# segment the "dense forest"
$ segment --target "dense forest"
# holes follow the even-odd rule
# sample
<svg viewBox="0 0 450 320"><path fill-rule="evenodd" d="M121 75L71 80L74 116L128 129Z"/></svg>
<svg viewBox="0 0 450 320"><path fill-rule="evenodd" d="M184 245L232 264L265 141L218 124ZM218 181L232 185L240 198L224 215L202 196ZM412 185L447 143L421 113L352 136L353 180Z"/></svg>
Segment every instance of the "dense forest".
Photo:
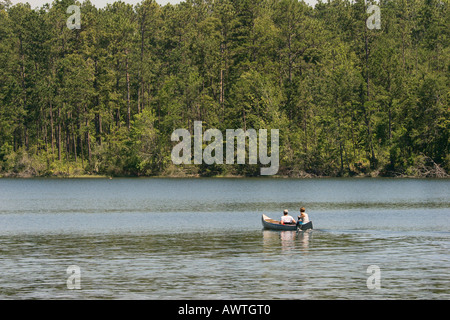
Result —
<svg viewBox="0 0 450 320"><path fill-rule="evenodd" d="M259 176L259 165L174 165L171 160L171 133L180 127L193 131L194 121L203 121L203 129L280 129L280 176L301 177L328 176L388 176L447 177L450 171L449 140L449 79L450 65L448 0L380 0L381 28L369 28L367 7L371 2L340 0L319 1L314 8L299 0L187 0L176 5L159 5L153 0L145 0L134 6L120 1L98 9L89 1L57 0L34 10L27 4L12 5L9 0L1 0L0 5L0 166L2 176L60 176L95 175L138 176ZM81 29L69 29L67 8L74 4L81 8Z"/></svg>

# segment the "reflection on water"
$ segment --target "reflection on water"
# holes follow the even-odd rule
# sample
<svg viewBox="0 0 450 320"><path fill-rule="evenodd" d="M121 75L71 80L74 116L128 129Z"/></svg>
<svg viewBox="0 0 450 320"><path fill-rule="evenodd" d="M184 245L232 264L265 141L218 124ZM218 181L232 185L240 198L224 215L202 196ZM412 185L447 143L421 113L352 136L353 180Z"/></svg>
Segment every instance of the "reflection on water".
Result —
<svg viewBox="0 0 450 320"><path fill-rule="evenodd" d="M0 180L0 299L9 299L322 299L450 299L450 230L449 211L450 205L449 180L255 180L249 179L213 180L115 179L104 180ZM316 229L303 232L261 230L261 213L279 217L284 207L297 212L300 203L306 206ZM67 269L70 265L79 265L81 272L81 290L67 290ZM381 269L381 290L367 289L367 268L375 264Z"/></svg>
<svg viewBox="0 0 450 320"><path fill-rule="evenodd" d="M276 247L281 249L281 251L298 250L305 254L308 250L309 244L313 234L314 230L302 231L281 231L263 230L264 247L268 247L272 248Z"/></svg>

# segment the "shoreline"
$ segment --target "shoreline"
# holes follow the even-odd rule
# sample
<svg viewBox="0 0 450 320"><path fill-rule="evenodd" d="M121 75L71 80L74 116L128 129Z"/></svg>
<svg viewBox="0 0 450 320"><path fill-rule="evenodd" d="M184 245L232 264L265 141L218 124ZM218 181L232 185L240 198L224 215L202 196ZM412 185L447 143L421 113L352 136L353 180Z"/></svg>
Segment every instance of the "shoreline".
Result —
<svg viewBox="0 0 450 320"><path fill-rule="evenodd" d="M262 176L230 175L232 174L224 175L217 175L205 176L198 174L175 175L171 174L165 175L151 175L147 176L143 175L139 176L133 175L114 175L96 174L64 175L37 175L18 173L20 174L0 173L0 179L82 179L159 179L299 179L297 180L303 179L305 180L316 179L384 179L440 179L445 180L450 178L449 176L443 177L433 177L417 176L399 175L395 176L391 175L376 175L376 176L368 174L363 175L329 176L319 176L313 175L306 176L284 175Z"/></svg>

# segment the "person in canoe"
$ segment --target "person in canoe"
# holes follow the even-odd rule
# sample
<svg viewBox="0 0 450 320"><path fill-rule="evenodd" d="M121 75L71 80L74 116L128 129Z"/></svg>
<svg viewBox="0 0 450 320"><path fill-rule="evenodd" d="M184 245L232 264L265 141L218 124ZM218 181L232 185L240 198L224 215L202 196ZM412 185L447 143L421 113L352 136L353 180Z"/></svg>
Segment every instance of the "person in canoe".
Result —
<svg viewBox="0 0 450 320"><path fill-rule="evenodd" d="M295 224L297 223L293 217L288 214L288 210L284 210L283 215L281 218L280 224L286 225L287 224Z"/></svg>
<svg viewBox="0 0 450 320"><path fill-rule="evenodd" d="M301 207L300 210L300 216L298 216L298 222L300 225L309 223L310 221L308 214L304 211L306 211L304 207Z"/></svg>

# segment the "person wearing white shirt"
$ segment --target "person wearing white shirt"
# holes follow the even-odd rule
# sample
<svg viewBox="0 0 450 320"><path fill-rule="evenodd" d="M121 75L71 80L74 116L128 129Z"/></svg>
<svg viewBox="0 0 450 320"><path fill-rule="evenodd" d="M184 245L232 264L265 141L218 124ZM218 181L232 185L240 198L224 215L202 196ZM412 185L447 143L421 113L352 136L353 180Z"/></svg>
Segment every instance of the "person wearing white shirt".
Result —
<svg viewBox="0 0 450 320"><path fill-rule="evenodd" d="M310 220L308 214L304 211L306 211L304 207L301 207L300 210L300 216L298 216L299 221L301 224L305 224L310 222Z"/></svg>
<svg viewBox="0 0 450 320"><path fill-rule="evenodd" d="M281 218L281 224L296 224L296 222L294 218L292 216L288 215L288 210L284 210L284 214Z"/></svg>

